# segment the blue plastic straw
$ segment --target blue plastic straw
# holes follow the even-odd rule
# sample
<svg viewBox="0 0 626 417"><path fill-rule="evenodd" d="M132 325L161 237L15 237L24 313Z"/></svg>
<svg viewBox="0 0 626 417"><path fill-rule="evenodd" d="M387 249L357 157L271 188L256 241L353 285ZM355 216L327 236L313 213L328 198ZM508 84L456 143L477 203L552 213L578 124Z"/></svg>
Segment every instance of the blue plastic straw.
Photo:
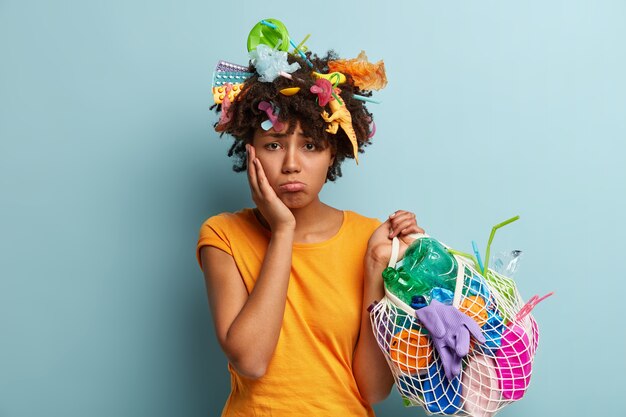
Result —
<svg viewBox="0 0 626 417"><path fill-rule="evenodd" d="M353 97L354 98L361 101L373 103L378 104L382 103L381 102L370 98L354 94Z"/></svg>
<svg viewBox="0 0 626 417"><path fill-rule="evenodd" d="M476 242L473 240L472 241L472 247L477 261L481 271L484 271L484 268L480 255Z"/></svg>
<svg viewBox="0 0 626 417"><path fill-rule="evenodd" d="M276 29L277 29L277 26L273 24L272 23L265 20L262 20L261 23L271 28Z"/></svg>

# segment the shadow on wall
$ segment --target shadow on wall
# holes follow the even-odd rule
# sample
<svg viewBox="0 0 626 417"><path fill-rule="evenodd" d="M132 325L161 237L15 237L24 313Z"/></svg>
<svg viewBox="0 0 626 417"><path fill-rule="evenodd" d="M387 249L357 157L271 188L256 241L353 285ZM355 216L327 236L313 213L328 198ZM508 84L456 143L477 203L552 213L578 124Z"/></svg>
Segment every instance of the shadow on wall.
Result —
<svg viewBox="0 0 626 417"><path fill-rule="evenodd" d="M201 411L203 415L220 415L230 391L230 378L227 367L227 360L216 338L214 326L209 308L202 274L195 260L194 252L193 278L182 315L184 319L186 345L188 350L184 366L188 369L189 385L194 391L190 396L197 405L195 409ZM219 213L237 211L252 204L245 174L232 172L232 162L218 146L211 146L209 152L218 153L223 152L223 156L207 155L205 146L203 151L189 156L188 161L194 161L187 171L189 176L185 193L189 204L184 205L190 210L185 216L185 227L195 247L198 231L202 223L208 218Z"/></svg>

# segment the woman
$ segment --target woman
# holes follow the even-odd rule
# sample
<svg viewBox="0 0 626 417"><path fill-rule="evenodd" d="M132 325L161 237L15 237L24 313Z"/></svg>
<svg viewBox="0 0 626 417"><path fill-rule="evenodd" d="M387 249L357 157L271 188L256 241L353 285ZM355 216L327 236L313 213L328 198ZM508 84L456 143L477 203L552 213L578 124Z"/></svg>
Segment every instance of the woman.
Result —
<svg viewBox="0 0 626 417"><path fill-rule="evenodd" d="M402 254L411 233L423 233L411 212L397 211L383 223L350 211L339 210L320 202L319 193L327 180L333 181L341 175L340 165L347 158L354 158L369 143L371 115L354 95L362 93L349 74L346 83L329 99L320 92L326 88L304 60L289 56L288 64L299 63L299 69L262 83L257 72L246 81L238 98L226 109L222 106L222 118L216 129L234 136L235 142L228 155L237 157L235 171L246 170L255 208L213 216L202 225L198 245L198 258L205 277L209 302L218 340L229 361L232 388L222 416L334 416L373 416L371 405L387 396L393 384L393 378L372 334L367 306L384 295L381 274L390 257L392 237L398 236L403 243ZM331 114L339 104L350 112L353 132L346 124L332 134ZM308 53L313 68L328 72L328 67L336 57L331 54L322 59ZM287 95L282 92L295 87L300 89L297 94Z"/></svg>

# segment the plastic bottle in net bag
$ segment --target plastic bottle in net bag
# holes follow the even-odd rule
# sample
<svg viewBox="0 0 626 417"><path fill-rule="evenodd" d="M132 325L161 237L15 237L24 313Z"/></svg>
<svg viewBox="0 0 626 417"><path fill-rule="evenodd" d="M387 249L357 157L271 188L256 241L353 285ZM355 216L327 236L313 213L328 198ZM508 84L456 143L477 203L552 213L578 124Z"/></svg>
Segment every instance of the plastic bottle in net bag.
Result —
<svg viewBox="0 0 626 417"><path fill-rule="evenodd" d="M429 302L427 295L431 288L428 283L418 279L414 279L405 271L399 271L391 267L389 267L384 270L382 274L385 285L387 289L409 306L414 301L414 297L423 296L426 302Z"/></svg>
<svg viewBox="0 0 626 417"><path fill-rule="evenodd" d="M497 255L492 258L491 263L493 270L500 274L501 274L510 278L514 278L514 276L517 271L519 266L519 262L522 256L522 250L513 250L511 251L501 252Z"/></svg>
<svg viewBox="0 0 626 417"><path fill-rule="evenodd" d="M428 304L435 293L454 292L456 284L457 271L458 265L454 258L441 243L431 238L425 237L416 240L408 247L400 266L396 269L390 267L383 271L383 278L386 288L407 305L416 304L416 296L421 296ZM433 289L442 289L431 293Z"/></svg>

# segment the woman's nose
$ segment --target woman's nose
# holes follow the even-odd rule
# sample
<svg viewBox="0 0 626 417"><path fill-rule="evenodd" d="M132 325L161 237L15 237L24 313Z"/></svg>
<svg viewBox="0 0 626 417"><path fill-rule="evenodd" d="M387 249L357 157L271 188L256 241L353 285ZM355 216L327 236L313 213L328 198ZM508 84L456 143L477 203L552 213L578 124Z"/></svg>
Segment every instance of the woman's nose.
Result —
<svg viewBox="0 0 626 417"><path fill-rule="evenodd" d="M297 151L296 147L289 147L285 153L285 157L284 157L282 169L283 173L287 173L300 172L301 167L300 162Z"/></svg>

